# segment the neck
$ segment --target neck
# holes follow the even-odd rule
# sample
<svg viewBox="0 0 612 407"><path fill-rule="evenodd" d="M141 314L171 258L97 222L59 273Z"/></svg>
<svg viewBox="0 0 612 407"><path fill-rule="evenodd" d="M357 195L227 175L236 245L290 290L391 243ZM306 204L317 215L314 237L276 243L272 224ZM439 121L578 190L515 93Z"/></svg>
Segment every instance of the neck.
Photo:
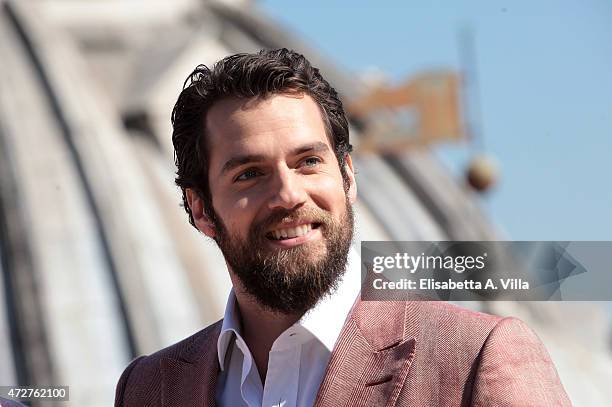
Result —
<svg viewBox="0 0 612 407"><path fill-rule="evenodd" d="M265 380L268 365L269 353L275 340L286 330L301 318L303 314L293 314L289 315L271 311L263 307L254 299L234 283L234 290L236 297L241 318L242 335L253 357L263 384Z"/></svg>

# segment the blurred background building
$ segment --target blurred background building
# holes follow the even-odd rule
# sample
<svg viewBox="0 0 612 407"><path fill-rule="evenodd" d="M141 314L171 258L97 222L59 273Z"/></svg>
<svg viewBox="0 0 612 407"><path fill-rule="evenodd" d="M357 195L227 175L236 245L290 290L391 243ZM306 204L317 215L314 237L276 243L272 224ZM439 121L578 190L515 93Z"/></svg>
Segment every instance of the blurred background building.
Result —
<svg viewBox="0 0 612 407"><path fill-rule="evenodd" d="M356 248L362 240L506 240L484 211L479 193L498 182L499 171L484 149L479 148L464 176L448 170L431 148L441 142L462 143L468 149L482 138L473 67L473 45L468 35L464 39L465 69L407 71L402 83L389 83L381 74L353 75L264 12L258 2L180 0L0 1L0 332L0 384L70 385L70 402L60 405L111 406L119 373L134 356L158 350L221 318L230 285L224 262L214 244L201 236L188 224L174 180L170 112L187 76L198 63L209 65L229 54L281 47L294 48L307 56L340 93L350 114L359 192ZM463 304L490 313L519 316L533 327L546 344L575 406L605 406L612 398L612 362L609 316L606 303L529 303L493 302Z"/></svg>

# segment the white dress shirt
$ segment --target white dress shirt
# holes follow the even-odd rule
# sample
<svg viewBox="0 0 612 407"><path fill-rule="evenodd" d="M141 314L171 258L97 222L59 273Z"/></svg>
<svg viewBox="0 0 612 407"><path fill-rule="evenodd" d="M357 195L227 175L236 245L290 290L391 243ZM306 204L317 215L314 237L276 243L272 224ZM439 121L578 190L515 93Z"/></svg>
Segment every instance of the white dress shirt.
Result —
<svg viewBox="0 0 612 407"><path fill-rule="evenodd" d="M348 314L355 301L360 289L360 259L355 249L351 248L346 271L335 293L323 299L297 322L285 331L275 340L270 351L265 385L262 385L258 371L251 353L241 335L239 313L234 292L230 292L219 338L217 344L218 355L221 371L218 381L216 397L217 403L222 406L277 407L309 407L313 405L333 349Z"/></svg>

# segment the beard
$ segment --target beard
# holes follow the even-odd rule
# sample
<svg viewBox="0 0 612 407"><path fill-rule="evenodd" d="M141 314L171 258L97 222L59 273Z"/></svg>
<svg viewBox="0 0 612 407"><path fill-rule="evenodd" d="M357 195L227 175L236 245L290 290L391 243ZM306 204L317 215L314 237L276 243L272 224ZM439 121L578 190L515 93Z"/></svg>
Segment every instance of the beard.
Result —
<svg viewBox="0 0 612 407"><path fill-rule="evenodd" d="M345 204L346 210L340 220L336 220L325 210L304 207L294 210L277 210L265 219L252 225L245 239L229 233L223 222L216 216L215 225L218 232L215 239L233 273L237 276L247 294L254 298L261 306L270 311L289 315L302 314L314 307L319 300L334 292L346 268L348 254L353 235L354 221L353 209L347 197ZM321 231L322 238L285 249L272 248L266 232L276 225L298 221L308 219Z"/></svg>

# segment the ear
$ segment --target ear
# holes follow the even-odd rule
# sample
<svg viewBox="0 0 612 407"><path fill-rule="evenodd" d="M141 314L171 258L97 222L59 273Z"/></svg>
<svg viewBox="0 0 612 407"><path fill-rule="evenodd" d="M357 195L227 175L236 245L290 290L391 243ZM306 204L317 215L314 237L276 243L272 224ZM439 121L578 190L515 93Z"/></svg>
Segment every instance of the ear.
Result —
<svg viewBox="0 0 612 407"><path fill-rule="evenodd" d="M214 224L210 218L205 214L204 209L204 202L197 192L190 188L186 189L186 195L189 207L191 211L195 224L199 231L203 233L207 236L214 239L216 235L216 232Z"/></svg>
<svg viewBox="0 0 612 407"><path fill-rule="evenodd" d="M349 189L348 187L347 195L351 204L355 203L357 199L357 187L354 170L350 154L346 154L345 159L345 168L349 183Z"/></svg>

